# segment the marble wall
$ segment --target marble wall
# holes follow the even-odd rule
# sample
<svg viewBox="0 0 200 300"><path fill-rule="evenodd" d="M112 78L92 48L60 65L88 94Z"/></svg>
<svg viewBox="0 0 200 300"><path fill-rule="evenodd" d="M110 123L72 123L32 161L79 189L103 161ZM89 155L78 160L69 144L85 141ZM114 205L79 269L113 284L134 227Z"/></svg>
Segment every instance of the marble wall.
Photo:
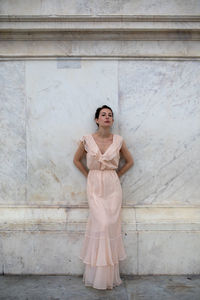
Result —
<svg viewBox="0 0 200 300"><path fill-rule="evenodd" d="M26 104L25 81L25 62L4 62L0 61L0 92L1 118L0 122L1 132L0 137L1 141L0 144L1 149L0 154L1 170L0 175L1 189L0 204L6 205L10 203L17 204L26 203L26 180L27 176L26 163L27 152L26 145L26 124L27 120L26 113Z"/></svg>
<svg viewBox="0 0 200 300"><path fill-rule="evenodd" d="M86 203L85 184L85 179L73 165L72 160L79 139L85 132L93 132L97 129L93 118L96 107L106 103L113 108L115 116L113 131L122 135L135 159L135 167L121 178L124 189L124 203L133 205L158 204L181 205L198 204L200 194L199 175L200 160L199 156L200 142L199 110L200 100L199 80L200 76L199 62L180 61L180 62L102 60L98 61L64 60L47 61L1 62L2 123L2 161L3 171L1 175L2 193L1 204L47 204L60 205Z"/></svg>
<svg viewBox="0 0 200 300"><path fill-rule="evenodd" d="M147 0L137 1L97 1L78 0L68 1L42 0L12 1L1 0L0 5L0 158L1 165L0 178L0 274L83 274L84 265L78 257L83 239L89 211L86 194L86 179L73 163L73 157L81 137L86 133L94 132L97 128L93 118L97 107L106 104L113 108L115 119L112 132L122 135L135 161L134 166L120 178L123 191L122 218L122 231L127 259L120 262L120 274L200 274L200 186L200 156L200 87L200 8L199 1L176 0L164 1ZM121 157L120 168L124 161Z"/></svg>
<svg viewBox="0 0 200 300"><path fill-rule="evenodd" d="M133 172L125 177L124 187L125 191L125 198L127 203L142 204L161 204L177 205L198 204L200 196L199 177L200 157L199 158L200 143L200 113L199 109L200 105L200 90L199 86L200 72L200 66L199 62L177 61L170 62L150 61L121 61L119 64L119 91L120 131L125 137L135 157L136 164Z"/></svg>
<svg viewBox="0 0 200 300"><path fill-rule="evenodd" d="M74 165L72 161L80 137L87 132L93 132L97 129L93 118L96 107L106 103L113 108L115 119L112 131L122 135L135 160L135 166L120 178L123 190L123 237L128 256L127 260L121 263L121 272L127 274L159 274L199 272L199 257L195 249L199 247L199 228L200 212L198 207L200 195L199 181L200 177L199 172L200 160L199 156L200 142L199 80L200 76L199 62L186 61L108 60L55 59L48 60L1 62L1 114L1 181L0 218L2 234L0 246L2 273L71 274L80 274L84 269L78 257L88 213L85 178ZM54 263L49 265L49 260L53 259ZM47 256L41 255L44 250Z"/></svg>

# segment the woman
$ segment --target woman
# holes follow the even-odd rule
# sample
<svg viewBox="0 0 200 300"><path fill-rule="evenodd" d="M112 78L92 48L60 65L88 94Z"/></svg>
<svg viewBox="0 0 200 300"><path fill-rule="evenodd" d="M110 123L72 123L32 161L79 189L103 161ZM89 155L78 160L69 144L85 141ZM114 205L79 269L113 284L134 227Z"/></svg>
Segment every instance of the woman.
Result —
<svg viewBox="0 0 200 300"><path fill-rule="evenodd" d="M86 264L83 280L86 286L91 286L97 289L110 289L122 283L119 272L119 260L124 260L127 256L124 248L121 231L121 216L122 190L119 178L135 163L121 135L113 134L110 132L114 119L113 110L109 107L104 105L97 109L95 115L95 120L98 127L96 133L84 135L80 140L79 146L74 156L73 162L76 166L87 178L87 195L89 207L89 214L84 240L79 258ZM125 159L125 165L119 170L117 170L120 157L120 153ZM81 161L85 153L87 156L87 166L90 171L86 170Z"/></svg>

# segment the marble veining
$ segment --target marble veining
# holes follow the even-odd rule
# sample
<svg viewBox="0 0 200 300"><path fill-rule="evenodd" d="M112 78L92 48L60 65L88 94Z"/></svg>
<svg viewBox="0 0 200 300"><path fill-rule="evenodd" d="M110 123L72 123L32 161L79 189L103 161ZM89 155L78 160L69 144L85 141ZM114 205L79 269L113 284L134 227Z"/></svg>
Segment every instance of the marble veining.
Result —
<svg viewBox="0 0 200 300"><path fill-rule="evenodd" d="M29 117L27 121L28 123L28 130L27 134L28 138L27 150L28 156L28 189L27 199L28 203L59 204L78 204L82 201L87 203L85 186L86 182L85 178L75 167L73 163L73 156L77 146L79 138L84 134L96 131L96 125L93 119L96 108L106 103L112 106L116 114L116 122L115 126L117 126L118 90L117 77L117 61L94 61L96 62L85 61L81 62L80 67L76 68L66 60L67 68L60 68L56 61L48 61L26 62L26 81Z"/></svg>
<svg viewBox="0 0 200 300"><path fill-rule="evenodd" d="M129 147L135 158L135 165L134 170L125 175L124 186L124 196L125 202L136 204L181 204L185 203L192 204L199 204L200 190L199 184L200 178L199 172L200 162L199 154L200 148L200 125L199 121L200 117L200 96L199 81L200 75L199 62L149 62L120 61L119 66L120 128L128 142Z"/></svg>
<svg viewBox="0 0 200 300"><path fill-rule="evenodd" d="M76 63L64 59L48 61L1 62L1 94L2 100L1 137L2 141L1 146L1 203L16 204L46 204L50 205L87 203L85 184L85 179L74 166L72 160L79 139L83 134L96 131L96 126L93 120L95 110L99 106L106 103L113 108L115 121L112 131L122 135L135 160L135 166L120 178L123 189L123 204L146 205L152 204L167 205L195 205L199 204L200 189L199 185L200 115L199 62L151 61L124 61L110 60L92 61L86 60ZM120 167L124 164L121 158Z"/></svg>
<svg viewBox="0 0 200 300"><path fill-rule="evenodd" d="M18 204L26 202L26 177L27 173L26 166L27 168L26 135L26 106L25 83L25 63L23 62L0 62L0 111L1 115L0 122L0 167L0 204Z"/></svg>

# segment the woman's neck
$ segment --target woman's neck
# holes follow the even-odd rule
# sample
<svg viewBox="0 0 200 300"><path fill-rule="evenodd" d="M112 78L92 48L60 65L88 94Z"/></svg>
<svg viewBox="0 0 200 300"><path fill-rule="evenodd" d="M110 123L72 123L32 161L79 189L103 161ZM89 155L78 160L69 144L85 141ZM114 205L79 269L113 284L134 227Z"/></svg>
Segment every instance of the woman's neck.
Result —
<svg viewBox="0 0 200 300"><path fill-rule="evenodd" d="M106 138L108 138L110 136L111 132L110 133L110 128L105 128L105 129L101 127L101 129L100 127L96 133L99 137Z"/></svg>

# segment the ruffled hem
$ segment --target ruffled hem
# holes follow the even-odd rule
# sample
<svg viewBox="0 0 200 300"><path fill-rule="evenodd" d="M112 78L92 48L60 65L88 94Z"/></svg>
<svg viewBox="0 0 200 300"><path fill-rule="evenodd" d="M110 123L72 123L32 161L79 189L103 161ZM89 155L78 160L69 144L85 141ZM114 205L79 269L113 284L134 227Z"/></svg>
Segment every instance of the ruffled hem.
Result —
<svg viewBox="0 0 200 300"><path fill-rule="evenodd" d="M91 267L93 266L97 267L109 266L113 266L119 262L119 260L124 260L127 256L124 247L121 234L117 237L112 239L107 237L95 238L86 234L84 240L80 254L79 258L83 260L84 263L90 265Z"/></svg>
<svg viewBox="0 0 200 300"><path fill-rule="evenodd" d="M105 266L93 267L87 264L86 263L85 271L83 275L83 281L85 285L85 286L92 287L98 289L112 289L122 283L119 272L119 265L118 263L113 266Z"/></svg>

